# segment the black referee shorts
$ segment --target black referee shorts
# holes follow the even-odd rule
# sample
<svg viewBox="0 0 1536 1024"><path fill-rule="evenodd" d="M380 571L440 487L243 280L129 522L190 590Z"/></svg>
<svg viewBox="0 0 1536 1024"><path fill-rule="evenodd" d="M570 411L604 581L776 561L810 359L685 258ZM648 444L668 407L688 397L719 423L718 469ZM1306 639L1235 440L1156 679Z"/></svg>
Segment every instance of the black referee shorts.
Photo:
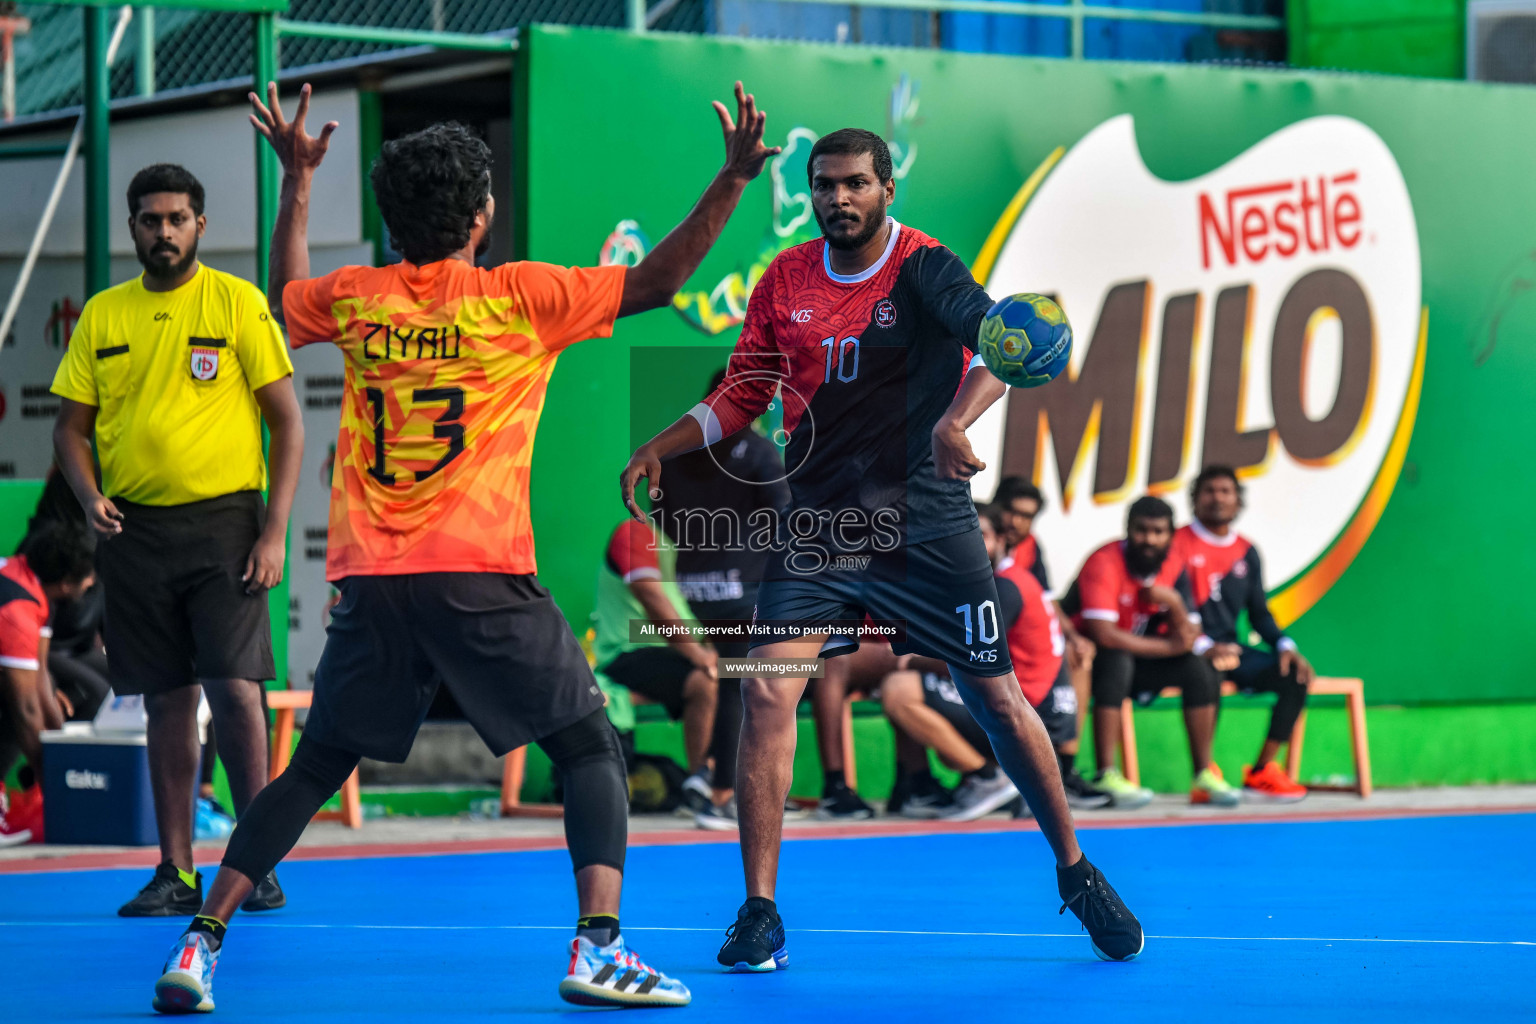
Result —
<svg viewBox="0 0 1536 1024"><path fill-rule="evenodd" d="M105 599L103 634L113 692L118 695L161 693L194 684L198 679L247 679L263 681L275 678L267 593L248 594L241 576L265 521L265 505L258 491L242 491L198 502L172 506L148 506L113 498L122 516L122 532L96 545L96 568Z"/></svg>
<svg viewBox="0 0 1536 1024"><path fill-rule="evenodd" d="M906 638L891 645L896 654L914 653L943 660L953 668L986 678L1012 672L992 567L978 527L964 533L906 546L901 558L887 559L887 564L902 564L899 572L824 571L802 575L794 572L784 551L773 557L758 592L755 620L809 628L828 621L871 618L901 622L905 626ZM825 657L853 652L859 645L856 638L833 636L821 651Z"/></svg>
<svg viewBox="0 0 1536 1024"><path fill-rule="evenodd" d="M562 613L534 575L444 572L383 576L352 576L336 582L342 598L333 613L315 678L313 703L304 731L318 741L377 760L404 762L440 683L448 688L465 716L496 756L541 739L599 710L605 703L584 655Z"/></svg>

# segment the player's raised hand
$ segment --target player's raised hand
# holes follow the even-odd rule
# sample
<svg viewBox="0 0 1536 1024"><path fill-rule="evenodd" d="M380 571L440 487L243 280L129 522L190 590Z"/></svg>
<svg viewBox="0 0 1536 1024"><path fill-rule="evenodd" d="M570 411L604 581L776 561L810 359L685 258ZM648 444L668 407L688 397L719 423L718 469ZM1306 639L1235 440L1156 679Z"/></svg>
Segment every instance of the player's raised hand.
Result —
<svg viewBox="0 0 1536 1024"><path fill-rule="evenodd" d="M279 101L277 84L269 81L267 103L263 104L254 92L247 94L255 113L250 115L251 124L271 143L286 176L312 173L321 163L327 151L331 135L339 125L336 121L327 122L322 128L318 137L309 135L304 128L312 89L308 83L302 86L298 105L293 122L285 121Z"/></svg>
<svg viewBox="0 0 1536 1024"><path fill-rule="evenodd" d="M734 87L737 110L734 120L725 104L713 100L712 105L720 121L725 140L726 156L724 171L746 180L754 179L761 171L767 159L780 153L782 147L765 147L762 142L767 114L757 110L754 96L746 92L741 82L737 81Z"/></svg>
<svg viewBox="0 0 1536 1024"><path fill-rule="evenodd" d="M648 479L652 500L660 499L661 462L648 445L642 445L633 455L621 473L620 484L622 501L633 517L639 522L648 522L646 515L636 502L634 494L640 479Z"/></svg>

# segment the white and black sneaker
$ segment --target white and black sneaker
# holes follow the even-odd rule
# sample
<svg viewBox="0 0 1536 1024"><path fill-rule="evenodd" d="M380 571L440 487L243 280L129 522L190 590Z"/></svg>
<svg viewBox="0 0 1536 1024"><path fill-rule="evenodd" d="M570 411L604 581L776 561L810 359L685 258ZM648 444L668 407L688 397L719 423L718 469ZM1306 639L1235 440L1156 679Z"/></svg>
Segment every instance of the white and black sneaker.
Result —
<svg viewBox="0 0 1536 1024"><path fill-rule="evenodd" d="M962 822L976 820L1005 807L1021 794L1004 772L994 769L994 774L989 779L978 774L970 775L955 792L953 808L941 816L941 820Z"/></svg>
<svg viewBox="0 0 1536 1024"><path fill-rule="evenodd" d="M697 828L713 831L736 831L739 827L736 796L732 795L720 805L709 803L706 808L695 813L694 821Z"/></svg>
<svg viewBox="0 0 1536 1024"><path fill-rule="evenodd" d="M678 808L678 813L684 815L693 815L701 812L712 804L711 771L706 767L687 775L681 786L681 802Z"/></svg>

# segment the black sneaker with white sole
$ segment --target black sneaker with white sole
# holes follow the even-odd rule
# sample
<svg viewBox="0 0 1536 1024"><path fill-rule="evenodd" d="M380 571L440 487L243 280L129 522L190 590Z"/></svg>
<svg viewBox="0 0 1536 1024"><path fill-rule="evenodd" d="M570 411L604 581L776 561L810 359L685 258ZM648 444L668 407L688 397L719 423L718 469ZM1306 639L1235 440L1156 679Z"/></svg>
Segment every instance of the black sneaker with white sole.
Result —
<svg viewBox="0 0 1536 1024"><path fill-rule="evenodd" d="M732 973L764 973L787 968L788 960L785 933L782 921L770 900L750 898L739 908L737 920L727 931L727 939L717 957L718 962Z"/></svg>
<svg viewBox="0 0 1536 1024"><path fill-rule="evenodd" d="M165 862L158 865L152 878L135 897L119 908L118 915L126 917L191 916L197 914L203 903L202 877L200 873L194 873L196 885L188 886L173 863Z"/></svg>
<svg viewBox="0 0 1536 1024"><path fill-rule="evenodd" d="M838 784L825 791L816 811L816 818L823 820L860 820L869 819L874 816L874 809L853 790L845 784Z"/></svg>
<svg viewBox="0 0 1536 1024"><path fill-rule="evenodd" d="M1057 869L1059 894L1064 902L1058 913L1063 913L1070 908L1088 931L1094 953L1103 961L1127 961L1135 958L1144 949L1144 934L1139 922L1099 871L1084 855L1074 866Z"/></svg>
<svg viewBox="0 0 1536 1024"><path fill-rule="evenodd" d="M1113 800L1111 794L1099 789L1090 781L1082 776L1075 767L1068 773L1063 775L1062 779L1069 806L1075 809L1095 809L1109 806Z"/></svg>

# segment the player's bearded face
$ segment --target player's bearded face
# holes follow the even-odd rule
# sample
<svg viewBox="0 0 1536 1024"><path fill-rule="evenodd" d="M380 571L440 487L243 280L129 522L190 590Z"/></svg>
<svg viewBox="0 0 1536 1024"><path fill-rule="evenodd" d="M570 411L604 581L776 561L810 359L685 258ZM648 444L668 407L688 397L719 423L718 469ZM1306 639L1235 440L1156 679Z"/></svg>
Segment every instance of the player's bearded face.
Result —
<svg viewBox="0 0 1536 1024"><path fill-rule="evenodd" d="M138 211L130 222L137 258L150 276L165 279L174 279L186 272L196 260L202 218L194 214L189 203L189 197L183 194L155 193L140 198Z"/></svg>
<svg viewBox="0 0 1536 1024"><path fill-rule="evenodd" d="M1171 523L1164 519L1136 519L1131 522L1128 532L1125 554L1127 568L1136 576L1143 577L1155 575L1161 568L1168 554L1172 536Z"/></svg>
<svg viewBox="0 0 1536 1024"><path fill-rule="evenodd" d="M827 154L818 157L812 181L813 211L822 234L832 248L851 251L863 248L884 228L887 217L887 189L874 172L872 156L865 154L855 155Z"/></svg>

